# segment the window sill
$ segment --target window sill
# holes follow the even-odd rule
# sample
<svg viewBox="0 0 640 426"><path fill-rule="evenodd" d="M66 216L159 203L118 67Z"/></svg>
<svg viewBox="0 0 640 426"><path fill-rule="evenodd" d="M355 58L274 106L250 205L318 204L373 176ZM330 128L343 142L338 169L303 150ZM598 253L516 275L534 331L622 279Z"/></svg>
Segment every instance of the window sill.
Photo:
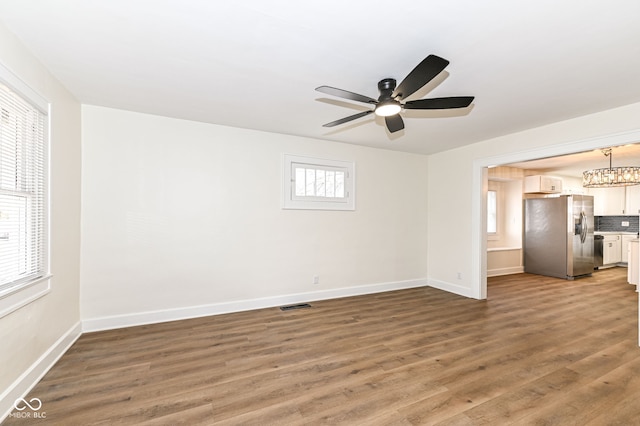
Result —
<svg viewBox="0 0 640 426"><path fill-rule="evenodd" d="M0 318L5 316L38 299L46 294L50 291L50 281L51 275L46 275L11 289L7 290L5 294L0 295Z"/></svg>

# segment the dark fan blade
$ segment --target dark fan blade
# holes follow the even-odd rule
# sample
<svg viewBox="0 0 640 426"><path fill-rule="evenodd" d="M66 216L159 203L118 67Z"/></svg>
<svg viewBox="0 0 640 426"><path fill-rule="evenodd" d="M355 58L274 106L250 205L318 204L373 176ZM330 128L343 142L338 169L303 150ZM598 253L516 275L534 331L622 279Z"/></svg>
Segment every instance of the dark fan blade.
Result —
<svg viewBox="0 0 640 426"><path fill-rule="evenodd" d="M438 75L450 62L435 55L430 55L414 68L396 88L392 95L394 98L398 96L402 99L406 98L422 87Z"/></svg>
<svg viewBox="0 0 640 426"><path fill-rule="evenodd" d="M385 121L387 128L389 131L391 133L404 129L404 124L402 119L400 115L398 114L391 116L387 116L385 117Z"/></svg>
<svg viewBox="0 0 640 426"><path fill-rule="evenodd" d="M360 102L373 104L377 104L377 100L366 96L344 90L328 86L321 86L314 89L317 91L328 94L334 96Z"/></svg>
<svg viewBox="0 0 640 426"><path fill-rule="evenodd" d="M424 99L409 101L404 104L404 109L420 109L425 110L463 108L469 106L474 99L471 95L464 97L446 97L440 98Z"/></svg>
<svg viewBox="0 0 640 426"><path fill-rule="evenodd" d="M350 116L331 122L323 125L323 127L332 127L349 122L350 121L363 117L374 112L373 110L368 110L370 111L366 111Z"/></svg>

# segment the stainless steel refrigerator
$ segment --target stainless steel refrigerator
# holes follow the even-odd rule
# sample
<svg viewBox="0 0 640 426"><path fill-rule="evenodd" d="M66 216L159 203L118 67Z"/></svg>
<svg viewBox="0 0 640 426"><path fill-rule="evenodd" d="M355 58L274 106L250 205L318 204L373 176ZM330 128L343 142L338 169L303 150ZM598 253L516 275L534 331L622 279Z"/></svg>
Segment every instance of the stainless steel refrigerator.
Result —
<svg viewBox="0 0 640 426"><path fill-rule="evenodd" d="M524 216L523 234L524 272L531 273L567 279L573 279L577 277L592 274L594 269L594 234L593 197L584 195L565 195L557 197L524 199L523 217Z"/></svg>

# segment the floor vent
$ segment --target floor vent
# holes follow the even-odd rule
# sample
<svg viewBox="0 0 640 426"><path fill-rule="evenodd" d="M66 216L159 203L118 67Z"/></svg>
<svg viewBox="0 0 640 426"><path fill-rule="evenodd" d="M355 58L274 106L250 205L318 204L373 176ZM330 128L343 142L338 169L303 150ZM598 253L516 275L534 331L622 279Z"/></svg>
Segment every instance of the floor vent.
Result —
<svg viewBox="0 0 640 426"><path fill-rule="evenodd" d="M306 303L302 304L292 305L280 307L281 310L283 311L287 311L297 309L309 308L312 306L309 304Z"/></svg>

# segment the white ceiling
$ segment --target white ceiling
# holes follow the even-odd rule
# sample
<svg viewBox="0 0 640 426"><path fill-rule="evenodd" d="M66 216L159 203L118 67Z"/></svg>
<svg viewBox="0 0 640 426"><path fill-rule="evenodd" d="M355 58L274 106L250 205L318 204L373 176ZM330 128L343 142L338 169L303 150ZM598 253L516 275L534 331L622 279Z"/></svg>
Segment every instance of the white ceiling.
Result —
<svg viewBox="0 0 640 426"><path fill-rule="evenodd" d="M582 172L589 169L608 168L611 162L611 167L640 166L640 144L631 144L629 145L611 147L611 157L604 154L603 150L599 149L569 155L559 156L517 163L508 164L508 166L525 169L534 170L548 174L553 174L578 178L582 178Z"/></svg>
<svg viewBox="0 0 640 426"><path fill-rule="evenodd" d="M539 0L531 1L489 0L425 1L333 0L311 1L277 0L101 0L0 0L0 19L82 103L233 126L427 154L530 128L640 101L640 2L629 0ZM400 81L428 54L436 54L452 62L436 81L417 93L417 97L476 96L473 106L453 113L411 111L404 113L406 130L390 135L381 121L370 116L334 129L322 128L322 124L353 114L367 107L316 92L314 87L328 85L377 98L377 81L390 76Z"/></svg>

